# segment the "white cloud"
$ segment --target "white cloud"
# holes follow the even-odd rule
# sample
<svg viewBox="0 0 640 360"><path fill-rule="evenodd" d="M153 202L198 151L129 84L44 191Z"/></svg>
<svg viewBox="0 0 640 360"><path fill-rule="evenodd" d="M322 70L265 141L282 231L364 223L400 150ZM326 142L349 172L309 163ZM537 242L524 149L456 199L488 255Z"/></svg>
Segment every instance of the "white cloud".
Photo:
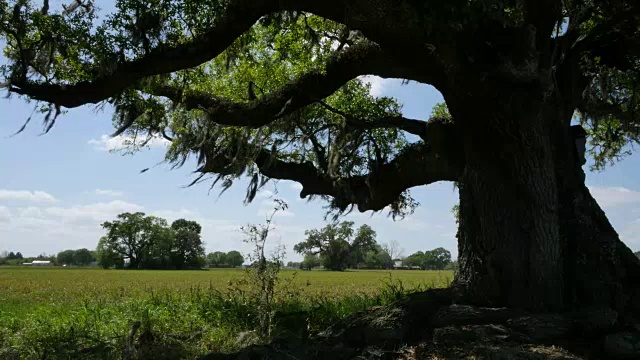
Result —
<svg viewBox="0 0 640 360"><path fill-rule="evenodd" d="M7 222L9 221L11 217L11 213L9 209L5 206L0 206L0 223Z"/></svg>
<svg viewBox="0 0 640 360"><path fill-rule="evenodd" d="M262 189L256 194L255 199L268 199L273 198L276 194L275 192L270 190Z"/></svg>
<svg viewBox="0 0 640 360"><path fill-rule="evenodd" d="M628 246L634 251L640 251L640 219L637 219L629 223L628 223L624 230L620 232L620 239Z"/></svg>
<svg viewBox="0 0 640 360"><path fill-rule="evenodd" d="M197 212L186 209L181 209L176 211L172 210L164 210L154 211L150 214L152 215L166 219L170 223L178 219L183 218L189 220L195 220L193 219L201 216Z"/></svg>
<svg viewBox="0 0 640 360"><path fill-rule="evenodd" d="M291 189L297 192L297 193L301 192L303 188L302 184L301 184L297 182L290 182L290 189Z"/></svg>
<svg viewBox="0 0 640 360"><path fill-rule="evenodd" d="M64 223L70 223L76 226L94 226L99 224L104 221L112 220L119 214L125 212L131 212L142 211L143 207L139 205L119 200L115 200L107 203L98 203L86 205L80 205L66 208L62 207L48 207L43 210L45 214L55 218Z"/></svg>
<svg viewBox="0 0 640 360"><path fill-rule="evenodd" d="M370 92L371 96L377 97L381 96L384 92L385 88L388 84L388 80L382 78L377 76L366 75L360 77L361 80L371 85Z"/></svg>
<svg viewBox="0 0 640 360"><path fill-rule="evenodd" d="M202 237L206 244L207 252L216 250L227 251L237 249L245 252L249 249L242 241L242 235L239 231L240 224L231 220L211 219L195 211L187 209L171 210L149 210L141 205L120 200L70 206L34 206L11 208L0 206L0 237L4 246L13 249L20 249L23 253L36 254L43 252L56 253L64 249L87 248L91 249L95 247L100 237L104 235L104 230L100 225L105 221L114 220L119 213L142 211L148 214L165 218L169 223L178 218L185 218L196 221L203 226Z"/></svg>
<svg viewBox="0 0 640 360"><path fill-rule="evenodd" d="M273 213L275 208L279 208L279 204L278 204L272 199L266 199L261 202L260 207L256 215L265 218L271 216ZM280 208L274 216L274 218L287 217L294 217L295 215L293 212L287 209L285 210L280 210Z"/></svg>
<svg viewBox="0 0 640 360"><path fill-rule="evenodd" d="M115 197L119 197L124 195L123 192L106 189L96 189L95 192L95 194L103 196Z"/></svg>
<svg viewBox="0 0 640 360"><path fill-rule="evenodd" d="M46 192L40 191L16 190L8 190L0 189L0 200L15 200L35 202L56 202L56 198Z"/></svg>
<svg viewBox="0 0 640 360"><path fill-rule="evenodd" d="M587 186L593 196L602 207L613 207L627 204L640 202L640 192L635 191L622 187L599 187Z"/></svg>
<svg viewBox="0 0 640 360"><path fill-rule="evenodd" d="M94 149L102 151L120 150L132 145L141 145L148 139L143 135L136 138L128 135L119 135L115 137L112 137L108 135L103 135L98 139L92 139L88 141L88 144L93 145ZM148 147L165 147L171 143L167 140L159 136L155 136L145 144Z"/></svg>

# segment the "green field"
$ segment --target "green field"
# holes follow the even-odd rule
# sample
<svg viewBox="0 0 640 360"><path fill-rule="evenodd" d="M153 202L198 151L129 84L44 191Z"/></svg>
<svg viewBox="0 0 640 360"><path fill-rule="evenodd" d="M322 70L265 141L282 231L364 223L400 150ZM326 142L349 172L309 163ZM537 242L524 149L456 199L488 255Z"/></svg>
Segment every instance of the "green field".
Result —
<svg viewBox="0 0 640 360"><path fill-rule="evenodd" d="M254 329L257 316L251 293L242 285L233 285L243 278L245 271L233 269L217 269L197 271L146 271L63 268L0 268L0 359L17 359L122 358L122 349L126 347L127 334L133 322L140 321L148 333L152 334L154 348L162 347L167 358L189 358L211 351L231 351L243 345L236 340L238 333ZM339 272L317 271L282 271L282 279L293 279L286 288L281 289L276 300L277 310L283 313L304 311L311 312L306 325L313 331L321 330L329 324L352 313L372 306L385 304L412 290L446 286L453 279L453 273L445 271L353 271ZM132 358L146 358L143 352L139 351ZM150 358L158 358L157 352Z"/></svg>

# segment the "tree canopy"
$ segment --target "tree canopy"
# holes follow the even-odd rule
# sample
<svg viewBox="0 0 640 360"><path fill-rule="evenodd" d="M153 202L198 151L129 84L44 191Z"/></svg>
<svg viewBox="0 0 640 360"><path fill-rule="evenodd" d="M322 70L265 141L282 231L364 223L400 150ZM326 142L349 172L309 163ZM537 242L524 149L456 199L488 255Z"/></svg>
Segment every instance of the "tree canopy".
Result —
<svg viewBox="0 0 640 360"><path fill-rule="evenodd" d="M177 166L193 155L197 156L199 174L214 174L225 189L242 174L251 178L247 201L268 178L296 180L304 186L300 196L330 196L331 205L341 211L354 204L361 210L379 210L390 204L394 214L404 213L416 205L406 192L408 188L441 180L456 180L461 161L454 154L424 159L423 148L432 134L456 145L437 122L402 118L399 104L391 98L372 98L358 76L367 74L410 79L432 84L442 91L447 86L444 78L460 59L452 58L455 46L476 50L472 44L479 33L488 38L497 28L519 29L531 24L540 27L534 41L546 41L556 53L570 59L589 85L578 107L580 120L589 129L591 152L599 168L628 152L627 143L638 140L637 110L638 58L637 4L632 1L548 1L541 3L526 1L452 1L438 5L409 1L376 3L375 7L364 1L287 1L259 3L242 0L199 1L117 0L115 14L101 14L91 2L77 2L61 8L21 0L0 2L0 35L6 42L5 55L10 62L1 69L9 92L39 101L45 115L45 131L51 128L63 107L72 108L87 104L111 104L118 133L143 140L158 136L172 142L165 159ZM513 39L503 43L488 44L474 61L481 64ZM410 57L393 50L428 43L427 50ZM418 73L409 69L419 57L424 72ZM415 155L424 163L415 168ZM133 151L145 141L130 144ZM409 134L418 141L407 142ZM546 10L532 10L539 5Z"/></svg>
<svg viewBox="0 0 640 360"><path fill-rule="evenodd" d="M404 265L409 266L418 266L423 269L430 270L444 270L452 261L451 253L447 250L441 247L432 250L423 252L419 251L408 256L403 262Z"/></svg>
<svg viewBox="0 0 640 360"><path fill-rule="evenodd" d="M358 257L373 249L376 244L376 233L371 227L365 224L354 230L352 221L344 221L340 223L331 223L320 229L305 230L306 240L295 245L294 251L301 254L320 255L324 267L333 270L343 270L355 264L359 261Z"/></svg>
<svg viewBox="0 0 640 360"><path fill-rule="evenodd" d="M157 268L168 269L201 268L204 264L204 247L200 236L201 226L196 222L183 219L177 219L169 227L165 219L147 215L141 212L134 213L122 213L117 216L117 220L104 222L102 226L108 233L99 240L96 252L99 264L106 268L113 266L134 268Z"/></svg>
<svg viewBox="0 0 640 360"><path fill-rule="evenodd" d="M96 254L85 248L81 248L83 249L71 250L72 249L62 251L57 254L56 259L56 263L62 265L66 265L87 266L96 259Z"/></svg>

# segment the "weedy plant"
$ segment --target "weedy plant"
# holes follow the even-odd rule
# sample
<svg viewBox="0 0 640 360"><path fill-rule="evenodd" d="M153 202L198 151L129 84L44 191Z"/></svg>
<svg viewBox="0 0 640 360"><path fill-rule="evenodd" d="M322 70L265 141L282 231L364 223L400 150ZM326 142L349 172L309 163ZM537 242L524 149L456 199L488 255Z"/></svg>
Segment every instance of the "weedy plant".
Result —
<svg viewBox="0 0 640 360"><path fill-rule="evenodd" d="M284 246L278 245L272 250L268 259L265 254L265 250L270 231L274 230L273 218L280 211L285 211L288 207L287 203L280 199L274 199L275 205L273 210L267 217L264 224L248 224L240 229L246 236L243 241L253 246L253 252L247 255L252 265L246 269L245 277L234 282L232 292L237 294L244 293L255 307L257 317L255 333L260 341L267 341L271 339L274 326L274 318L277 312L282 309L284 304L291 305L292 300L296 299L301 292L300 288L295 286L295 278L298 272L294 272L289 277L283 278L280 273L284 262L286 253ZM311 284L307 282L307 286Z"/></svg>

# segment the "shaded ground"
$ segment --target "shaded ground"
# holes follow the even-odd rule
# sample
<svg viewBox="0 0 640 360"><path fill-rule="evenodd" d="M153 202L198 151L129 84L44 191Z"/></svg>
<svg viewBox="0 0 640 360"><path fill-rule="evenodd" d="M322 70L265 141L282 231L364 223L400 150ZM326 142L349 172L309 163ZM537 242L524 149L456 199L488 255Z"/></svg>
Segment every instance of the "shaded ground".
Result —
<svg viewBox="0 0 640 360"><path fill-rule="evenodd" d="M621 326L618 322L618 314L610 309L580 309L564 314L534 314L502 308L494 309L451 304L451 289L437 289L413 295L394 304L384 307L377 307L355 315L308 340L297 340L293 337L277 339L269 345L253 346L234 354L210 354L203 356L201 360L234 359L324 359L330 360L353 359L575 359L640 359L640 326L635 329Z"/></svg>

